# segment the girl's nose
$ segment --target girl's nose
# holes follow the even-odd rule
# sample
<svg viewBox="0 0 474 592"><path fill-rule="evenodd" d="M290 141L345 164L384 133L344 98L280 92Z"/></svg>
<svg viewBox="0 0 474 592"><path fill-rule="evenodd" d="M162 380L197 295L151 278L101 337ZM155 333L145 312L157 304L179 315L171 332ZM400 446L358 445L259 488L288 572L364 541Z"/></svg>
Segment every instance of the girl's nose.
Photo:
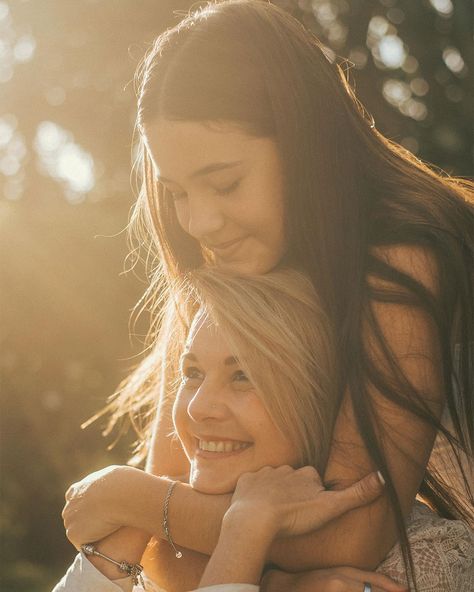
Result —
<svg viewBox="0 0 474 592"><path fill-rule="evenodd" d="M196 239L201 241L219 231L223 228L225 222L225 218L217 201L213 196L203 196L195 198L190 197L188 201L188 205L187 228L183 229Z"/></svg>
<svg viewBox="0 0 474 592"><path fill-rule="evenodd" d="M188 404L187 412L190 418L197 422L201 422L208 419L220 420L226 418L228 414L228 411L224 402L223 402L221 394L216 386L209 385L204 382L196 392Z"/></svg>

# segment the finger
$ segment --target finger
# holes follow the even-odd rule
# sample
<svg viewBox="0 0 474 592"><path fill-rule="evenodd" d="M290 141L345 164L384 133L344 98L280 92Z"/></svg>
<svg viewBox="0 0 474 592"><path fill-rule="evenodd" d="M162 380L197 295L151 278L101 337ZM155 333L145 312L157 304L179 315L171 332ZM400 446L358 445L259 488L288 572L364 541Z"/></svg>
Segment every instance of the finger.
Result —
<svg viewBox="0 0 474 592"><path fill-rule="evenodd" d="M77 551L81 551L81 546L79 542L75 539L74 532L70 529L66 529L66 536L71 544L75 547Z"/></svg>
<svg viewBox="0 0 474 592"><path fill-rule="evenodd" d="M373 591L375 586L382 589L386 592L407 592L407 586L400 584L383 574L375 572L366 571L350 567L343 567L339 570L345 575L362 583L370 583Z"/></svg>
<svg viewBox="0 0 474 592"><path fill-rule="evenodd" d="M378 472L375 472L368 475L359 481L345 489L333 493L335 502L337 497L337 503L334 509L336 511L335 516L346 511L368 504L378 498L385 489Z"/></svg>
<svg viewBox="0 0 474 592"><path fill-rule="evenodd" d="M300 474L307 475L313 478L319 482L321 482L321 479L319 474L315 467L308 465L307 465L300 468L295 471L296 474Z"/></svg>
<svg viewBox="0 0 474 592"><path fill-rule="evenodd" d="M361 582L353 580L353 588L355 592L364 592L365 584L366 583L370 584L370 592L391 592L388 588L382 587L375 585L370 582L367 581ZM400 592L401 588L397 588L395 592Z"/></svg>
<svg viewBox="0 0 474 592"><path fill-rule="evenodd" d="M331 588L325 587L321 588L321 592L328 592L328 589L334 590L334 592L365 592L365 584L370 582L362 582L358 580L351 578L342 578L336 585ZM379 587L380 586L370 584L370 592L388 592L384 589Z"/></svg>
<svg viewBox="0 0 474 592"><path fill-rule="evenodd" d="M332 575L328 577L317 577L313 580L311 580L311 587L308 586L309 582L308 580L301 580L298 585L291 588L294 592L307 592L309 589L312 592L363 592L365 583L353 578L342 575L340 572L336 575ZM388 592L388 591L376 585L369 584L371 592Z"/></svg>

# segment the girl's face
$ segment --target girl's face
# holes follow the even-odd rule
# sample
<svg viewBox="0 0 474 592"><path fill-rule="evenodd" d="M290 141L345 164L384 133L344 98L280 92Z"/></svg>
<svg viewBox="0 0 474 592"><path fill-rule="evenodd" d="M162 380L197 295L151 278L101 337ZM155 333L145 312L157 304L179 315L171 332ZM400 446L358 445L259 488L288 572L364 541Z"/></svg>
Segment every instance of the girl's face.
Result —
<svg viewBox="0 0 474 592"><path fill-rule="evenodd" d="M297 465L299 456L296 446L279 431L229 347L218 327L210 323L205 313L200 312L194 320L182 360L182 380L173 409L173 418L175 429L190 463L190 485L205 493L216 494L233 492L241 473L256 471L264 466Z"/></svg>
<svg viewBox="0 0 474 592"><path fill-rule="evenodd" d="M215 264L232 272L247 274L263 274L275 267L281 259L285 251L284 220L284 194L281 162L275 142L269 138L258 138L248 135L234 125L228 124L215 124L211 127L199 122L160 120L146 126L145 142L155 168L156 177L167 189L173 200L178 220L183 230L212 252Z"/></svg>

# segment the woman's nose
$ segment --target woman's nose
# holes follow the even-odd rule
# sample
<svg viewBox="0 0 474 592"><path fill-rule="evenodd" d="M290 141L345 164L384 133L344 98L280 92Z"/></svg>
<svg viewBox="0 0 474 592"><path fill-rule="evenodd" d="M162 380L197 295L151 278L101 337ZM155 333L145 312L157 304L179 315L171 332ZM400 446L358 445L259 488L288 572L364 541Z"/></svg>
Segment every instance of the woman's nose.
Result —
<svg viewBox="0 0 474 592"><path fill-rule="evenodd" d="M216 385L206 384L204 381L189 402L187 410L189 417L196 422L201 422L207 419L213 419L218 420L227 418L228 412L225 404L222 399L222 395Z"/></svg>
<svg viewBox="0 0 474 592"><path fill-rule="evenodd" d="M187 227L183 227L185 231L196 239L200 241L208 237L221 230L225 223L225 219L220 207L213 196L202 196L198 197L189 197L188 204Z"/></svg>

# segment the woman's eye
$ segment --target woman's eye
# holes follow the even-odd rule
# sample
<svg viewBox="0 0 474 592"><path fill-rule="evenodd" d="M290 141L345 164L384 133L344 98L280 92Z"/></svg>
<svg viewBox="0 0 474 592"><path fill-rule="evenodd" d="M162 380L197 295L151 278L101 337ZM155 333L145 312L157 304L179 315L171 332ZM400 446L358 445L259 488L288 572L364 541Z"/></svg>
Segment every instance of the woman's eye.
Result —
<svg viewBox="0 0 474 592"><path fill-rule="evenodd" d="M237 189L240 184L241 179L238 179L230 185L224 188L218 189L216 189L216 193L220 196L223 196L228 195Z"/></svg>
<svg viewBox="0 0 474 592"><path fill-rule="evenodd" d="M246 381L248 382L249 380L245 373L243 371L239 370L240 371L235 372L232 378L234 382L235 381L240 382Z"/></svg>
<svg viewBox="0 0 474 592"><path fill-rule="evenodd" d="M252 384L250 380L246 374L241 370L237 370L232 376L232 382L236 385L240 386L242 388L248 388L252 386Z"/></svg>
<svg viewBox="0 0 474 592"><path fill-rule="evenodd" d="M247 376L243 371L240 370L235 372L232 376L232 386L234 390L241 391L246 391L250 390L254 388L250 380Z"/></svg>
<svg viewBox="0 0 474 592"><path fill-rule="evenodd" d="M203 377L202 373L198 368L194 367L186 367L182 372L182 383L187 383L193 381L201 381Z"/></svg>

